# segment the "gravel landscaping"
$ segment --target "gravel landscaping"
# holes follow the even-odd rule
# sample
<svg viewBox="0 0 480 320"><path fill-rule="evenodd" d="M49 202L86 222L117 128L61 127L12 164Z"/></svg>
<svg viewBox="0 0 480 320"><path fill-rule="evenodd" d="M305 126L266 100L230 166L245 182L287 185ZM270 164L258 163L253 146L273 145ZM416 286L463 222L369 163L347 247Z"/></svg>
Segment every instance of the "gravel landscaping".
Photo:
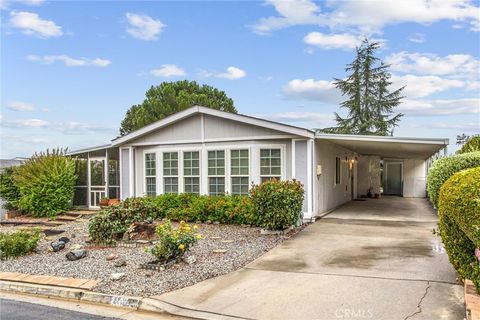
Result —
<svg viewBox="0 0 480 320"><path fill-rule="evenodd" d="M230 225L198 224L198 231L203 237L185 257L194 256L193 263L180 262L167 268L162 271L141 269L139 265L155 260L152 254L145 252L145 247L116 247L112 248L90 247L86 242L88 231L88 221L75 221L51 229L63 229L66 232L54 237L44 238L40 241L37 252L29 255L12 260L0 261L0 271L15 272L101 280L95 291L123 295L146 296L156 295L191 285L209 278L228 273L240 268L276 246L289 236L271 235L261 235L258 228ZM77 245L85 246L88 251L87 257L77 261L68 261L65 256L69 249ZM64 249L58 252L48 252L49 243L53 240L64 236L71 239ZM112 273L126 273L121 280L110 280ZM113 265L121 259L127 260L126 266L117 267ZM0 232L13 230L13 227L0 227ZM118 257L113 260L106 260L108 256L113 254ZM225 251L224 253L214 253Z"/></svg>

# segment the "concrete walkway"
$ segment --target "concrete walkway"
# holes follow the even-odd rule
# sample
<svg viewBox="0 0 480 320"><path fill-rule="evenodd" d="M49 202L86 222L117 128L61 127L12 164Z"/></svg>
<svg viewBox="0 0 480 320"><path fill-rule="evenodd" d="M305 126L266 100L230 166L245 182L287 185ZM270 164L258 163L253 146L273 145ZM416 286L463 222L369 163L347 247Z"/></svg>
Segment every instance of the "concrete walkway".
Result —
<svg viewBox="0 0 480 320"><path fill-rule="evenodd" d="M350 202L305 229L294 238L285 242L237 272L211 279L186 288L155 297L164 302L184 308L208 312L211 318L288 319L464 319L463 288L456 283L456 275L438 238L431 232L436 226L436 216L425 199L411 199L395 197Z"/></svg>

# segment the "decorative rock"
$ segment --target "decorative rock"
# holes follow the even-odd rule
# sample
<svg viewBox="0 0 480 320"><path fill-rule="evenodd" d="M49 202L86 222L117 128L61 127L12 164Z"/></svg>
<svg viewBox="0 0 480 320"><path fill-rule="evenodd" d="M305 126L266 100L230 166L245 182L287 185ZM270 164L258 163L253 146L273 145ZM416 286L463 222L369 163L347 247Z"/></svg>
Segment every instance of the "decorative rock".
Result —
<svg viewBox="0 0 480 320"><path fill-rule="evenodd" d="M154 274L154 272L152 271L147 271L146 273L145 271L145 276L148 277L152 277Z"/></svg>
<svg viewBox="0 0 480 320"><path fill-rule="evenodd" d="M137 240L135 241L139 244L143 244L144 245L150 243L150 241L146 240Z"/></svg>
<svg viewBox="0 0 480 320"><path fill-rule="evenodd" d="M222 254L227 252L227 250L225 249L215 249L211 252L216 253L222 253Z"/></svg>
<svg viewBox="0 0 480 320"><path fill-rule="evenodd" d="M79 249L81 250L77 250L69 252L66 255L67 260L71 261L75 261L83 258L87 255L87 251L84 249Z"/></svg>
<svg viewBox="0 0 480 320"><path fill-rule="evenodd" d="M126 241L130 240L130 236L129 236L128 232L126 232L123 234L122 241Z"/></svg>
<svg viewBox="0 0 480 320"><path fill-rule="evenodd" d="M214 221L213 223L214 225L218 225L221 223L218 221Z"/></svg>
<svg viewBox="0 0 480 320"><path fill-rule="evenodd" d="M223 240L220 242L225 243L232 243L235 241L233 240Z"/></svg>
<svg viewBox="0 0 480 320"><path fill-rule="evenodd" d="M63 242L66 244L67 243L70 241L69 238L65 237L62 237L58 239L58 241Z"/></svg>
<svg viewBox="0 0 480 320"><path fill-rule="evenodd" d="M219 236L211 236L210 239L217 240L217 239L221 239L221 237Z"/></svg>
<svg viewBox="0 0 480 320"><path fill-rule="evenodd" d="M49 251L57 252L65 248L65 242L61 241L53 241L52 243L51 241L50 248L51 250Z"/></svg>
<svg viewBox="0 0 480 320"><path fill-rule="evenodd" d="M210 220L208 220L204 223L208 224L212 224L212 221Z"/></svg>
<svg viewBox="0 0 480 320"><path fill-rule="evenodd" d="M114 267L123 267L127 265L127 263L125 259L120 259L114 263Z"/></svg>
<svg viewBox="0 0 480 320"><path fill-rule="evenodd" d="M188 256L183 259L186 263L190 265L196 262L196 257L194 255L190 255Z"/></svg>
<svg viewBox="0 0 480 320"><path fill-rule="evenodd" d="M106 258L107 261L109 261L113 260L117 258L117 255L116 255L112 253L113 254L108 255Z"/></svg>
<svg viewBox="0 0 480 320"><path fill-rule="evenodd" d="M125 273L113 273L110 275L110 279L114 281L116 281L122 279L124 276L125 278Z"/></svg>

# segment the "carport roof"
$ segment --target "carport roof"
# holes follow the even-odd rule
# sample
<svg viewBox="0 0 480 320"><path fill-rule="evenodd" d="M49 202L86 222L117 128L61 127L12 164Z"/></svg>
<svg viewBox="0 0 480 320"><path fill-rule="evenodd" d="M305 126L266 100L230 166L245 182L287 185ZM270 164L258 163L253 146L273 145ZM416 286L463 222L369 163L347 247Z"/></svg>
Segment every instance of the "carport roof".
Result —
<svg viewBox="0 0 480 320"><path fill-rule="evenodd" d="M315 138L321 140L326 140L351 150L361 155L376 155L385 158L407 159L416 158L427 159L444 148L449 144L449 140L442 138L421 138L403 137L381 136L355 135L331 134L327 134L317 133Z"/></svg>

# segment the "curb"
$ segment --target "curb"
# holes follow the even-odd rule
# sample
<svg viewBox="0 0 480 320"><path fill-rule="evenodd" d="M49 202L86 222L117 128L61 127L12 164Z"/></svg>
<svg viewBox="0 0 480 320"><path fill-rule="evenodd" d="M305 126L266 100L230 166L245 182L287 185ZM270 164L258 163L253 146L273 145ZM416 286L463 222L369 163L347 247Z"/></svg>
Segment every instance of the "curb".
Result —
<svg viewBox="0 0 480 320"><path fill-rule="evenodd" d="M51 298L57 298L99 304L103 304L111 306L129 309L137 311L143 311L152 313L166 313L179 316L197 319L222 320L238 320L243 318L187 308L179 306L156 299L130 296L113 295L72 288L25 283L12 281L0 280L0 292L6 292L35 295Z"/></svg>

